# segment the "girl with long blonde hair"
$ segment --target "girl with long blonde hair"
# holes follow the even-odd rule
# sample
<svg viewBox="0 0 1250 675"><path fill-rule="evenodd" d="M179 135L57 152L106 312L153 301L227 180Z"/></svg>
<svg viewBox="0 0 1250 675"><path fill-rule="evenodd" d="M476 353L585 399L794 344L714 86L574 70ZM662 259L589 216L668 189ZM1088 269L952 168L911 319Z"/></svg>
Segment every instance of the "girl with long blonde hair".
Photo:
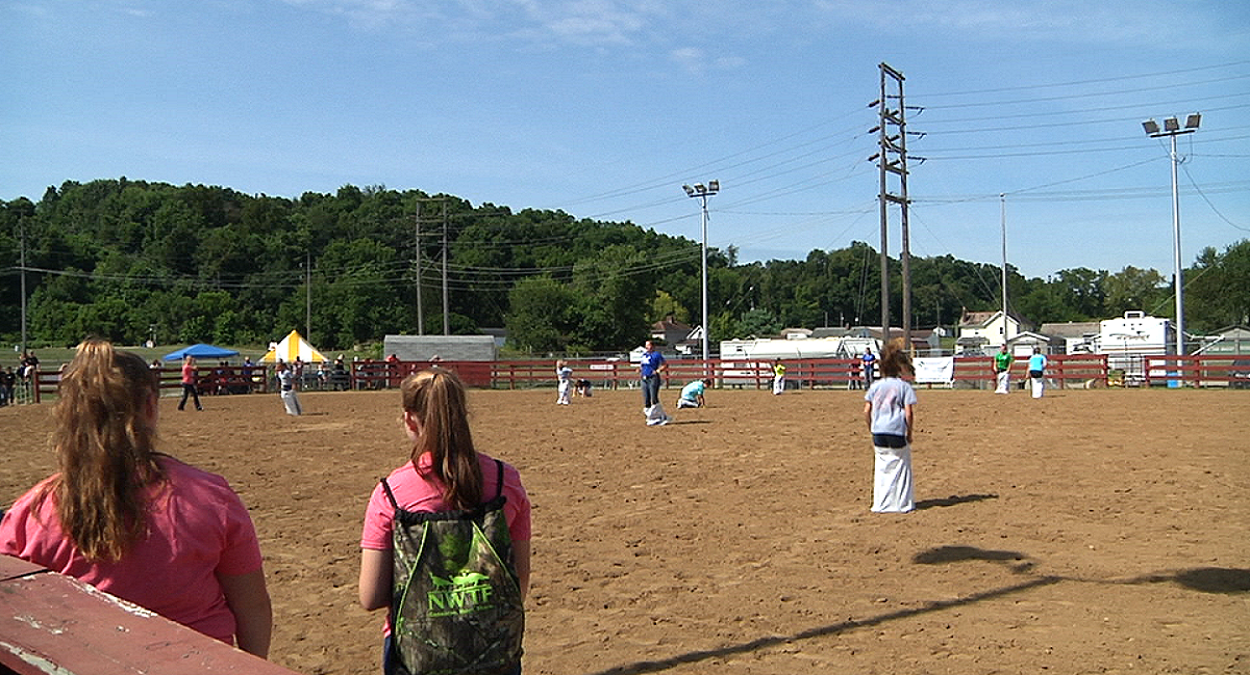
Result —
<svg viewBox="0 0 1250 675"><path fill-rule="evenodd" d="M53 416L51 443L59 470L23 495L0 521L0 553L12 555L78 579L250 653L266 657L270 643L272 616L256 534L245 506L222 477L196 469L156 450L159 395L158 378L138 355L114 349L108 341L93 339L83 342L63 372Z"/></svg>

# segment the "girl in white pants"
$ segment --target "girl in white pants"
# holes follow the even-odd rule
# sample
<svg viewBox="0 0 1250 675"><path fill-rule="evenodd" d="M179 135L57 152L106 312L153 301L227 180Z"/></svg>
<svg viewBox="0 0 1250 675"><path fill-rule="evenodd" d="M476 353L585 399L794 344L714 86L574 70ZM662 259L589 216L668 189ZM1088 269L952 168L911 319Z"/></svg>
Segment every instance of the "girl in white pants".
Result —
<svg viewBox="0 0 1250 675"><path fill-rule="evenodd" d="M276 374L279 382L280 394L282 400L286 411L288 415L298 416L302 414L302 410L295 387L295 379L293 371L290 370L284 362L279 362L276 367Z"/></svg>
<svg viewBox="0 0 1250 675"><path fill-rule="evenodd" d="M900 375L913 372L910 359L902 347L902 340L888 344L881 355L880 363L884 377L871 385L865 396L864 416L873 440L875 463L872 511L880 513L906 513L914 509L911 457L911 446L914 423L914 406L917 400L914 390Z"/></svg>

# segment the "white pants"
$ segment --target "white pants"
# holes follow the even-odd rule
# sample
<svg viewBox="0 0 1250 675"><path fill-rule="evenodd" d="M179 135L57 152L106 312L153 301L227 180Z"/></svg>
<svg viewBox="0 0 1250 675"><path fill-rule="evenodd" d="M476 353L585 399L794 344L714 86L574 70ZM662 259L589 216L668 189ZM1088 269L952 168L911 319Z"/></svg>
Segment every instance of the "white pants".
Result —
<svg viewBox="0 0 1250 675"><path fill-rule="evenodd" d="M570 405L570 397L571 381L563 380L558 383L558 395L557 404L566 405Z"/></svg>
<svg viewBox="0 0 1250 675"><path fill-rule="evenodd" d="M914 509L911 458L911 450L909 445L901 448L874 447L875 455L875 464L872 512L883 513L900 513L909 512Z"/></svg>
<svg viewBox="0 0 1250 675"><path fill-rule="evenodd" d="M302 409L297 394L295 390L281 391L281 398L285 407L287 414L297 416L302 414Z"/></svg>
<svg viewBox="0 0 1250 675"><path fill-rule="evenodd" d="M1009 394L1009 389L1010 371L1002 371L997 373L996 374L996 385L995 394Z"/></svg>
<svg viewBox="0 0 1250 675"><path fill-rule="evenodd" d="M1044 377L1039 377L1035 378L1030 378L1032 395L1033 398L1042 398L1045 387L1045 381Z"/></svg>
<svg viewBox="0 0 1250 675"><path fill-rule="evenodd" d="M679 398L677 404L677 409L686 408L695 408L699 407L699 403L696 401L683 398Z"/></svg>
<svg viewBox="0 0 1250 675"><path fill-rule="evenodd" d="M785 380L784 376L775 376L773 382L773 394L778 395L784 392L785 384Z"/></svg>

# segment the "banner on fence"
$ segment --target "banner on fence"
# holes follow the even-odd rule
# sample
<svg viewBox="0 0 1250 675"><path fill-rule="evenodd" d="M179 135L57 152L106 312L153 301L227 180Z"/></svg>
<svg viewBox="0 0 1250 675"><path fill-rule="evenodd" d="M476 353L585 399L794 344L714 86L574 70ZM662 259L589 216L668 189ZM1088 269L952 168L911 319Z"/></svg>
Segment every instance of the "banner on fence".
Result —
<svg viewBox="0 0 1250 675"><path fill-rule="evenodd" d="M948 384L953 381L954 371L954 357L925 357L914 359L915 377L915 382L923 384Z"/></svg>

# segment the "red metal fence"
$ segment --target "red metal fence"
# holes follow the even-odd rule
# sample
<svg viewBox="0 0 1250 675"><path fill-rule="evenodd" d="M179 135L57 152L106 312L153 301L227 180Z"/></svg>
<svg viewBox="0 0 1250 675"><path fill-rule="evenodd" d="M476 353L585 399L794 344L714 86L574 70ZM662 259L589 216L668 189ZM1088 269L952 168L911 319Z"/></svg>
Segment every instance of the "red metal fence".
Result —
<svg viewBox="0 0 1250 675"><path fill-rule="evenodd" d="M1154 356L1145 358L1145 386L1250 387L1250 356ZM342 369L305 365L298 381L302 390L369 390L397 388L405 376L431 366L429 362L356 361ZM696 378L709 377L716 388L770 389L773 377L772 360L670 359L663 387L679 387ZM483 362L447 361L436 364L455 371L468 386L480 388L517 389L555 386L556 376L553 359ZM797 359L785 361L787 382L794 388L862 388L863 381L859 359ZM197 380L200 393L208 396L276 391L273 367L259 364L252 366L199 366ZM1049 355L1046 377L1053 387L1065 388L1135 384L1111 378L1106 354ZM587 380L593 388L637 387L638 365L626 361L598 359L569 359L575 378ZM927 387L985 388L994 386L993 357L954 358L951 383L921 384ZM39 371L31 387L34 402L55 393L60 374L56 371ZM180 389L180 368L159 368L162 389ZM1017 358L1012 367L1019 383L1026 377L1027 358Z"/></svg>
<svg viewBox="0 0 1250 675"><path fill-rule="evenodd" d="M1148 356L1144 358L1144 377L1146 386L1156 385L1201 387L1221 387L1250 388L1250 355L1217 355L1179 356Z"/></svg>

